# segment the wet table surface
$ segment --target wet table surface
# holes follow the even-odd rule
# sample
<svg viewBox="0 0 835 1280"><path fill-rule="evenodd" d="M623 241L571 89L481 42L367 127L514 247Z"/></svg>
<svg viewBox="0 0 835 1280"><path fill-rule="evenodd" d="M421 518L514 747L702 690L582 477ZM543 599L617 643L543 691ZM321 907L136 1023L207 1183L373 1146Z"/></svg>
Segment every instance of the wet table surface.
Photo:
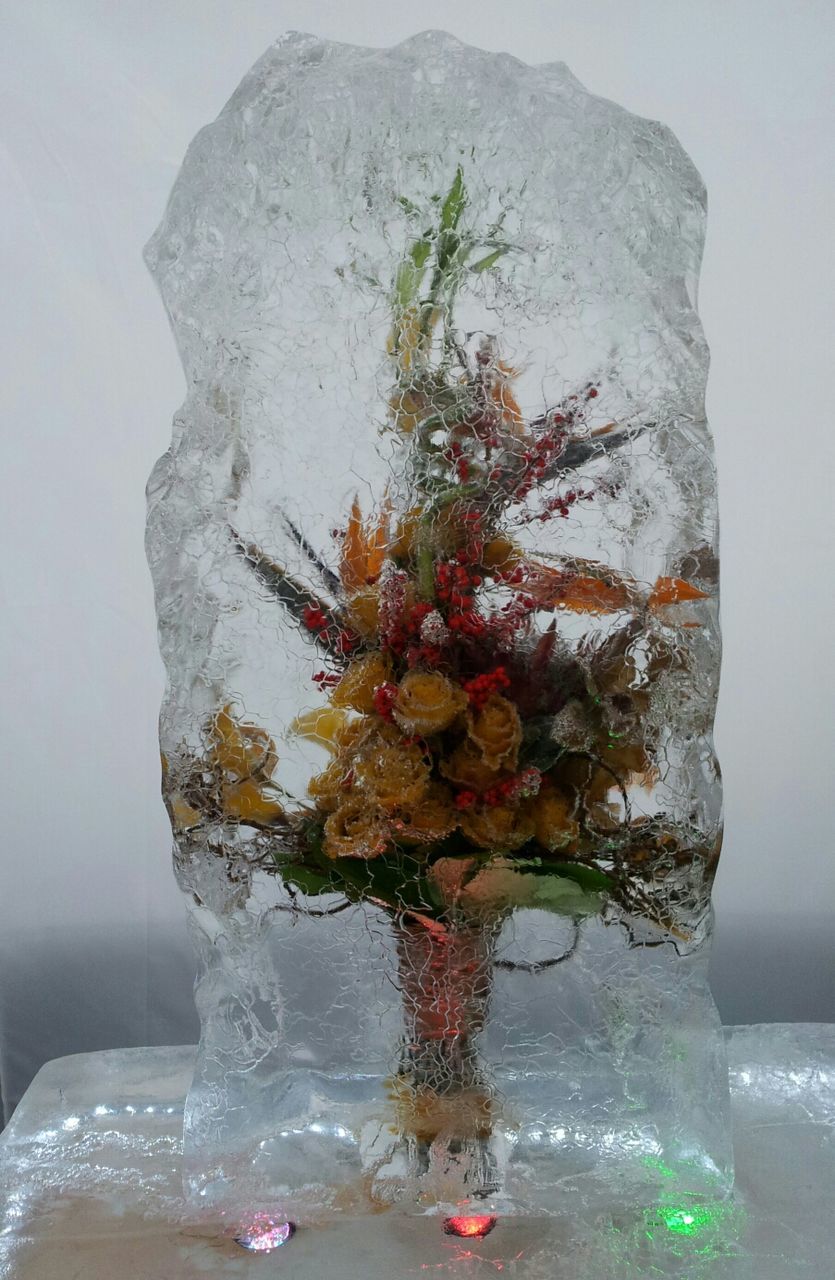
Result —
<svg viewBox="0 0 835 1280"><path fill-rule="evenodd" d="M507 1219L480 1242L445 1237L438 1217L408 1218L391 1214L300 1231L285 1245L268 1253L245 1252L221 1226L190 1218L182 1199L180 1180L182 1111L195 1053L191 1047L149 1048L80 1055L53 1061L40 1071L0 1139L0 1275L6 1280L208 1280L212 1277L291 1277L295 1280L398 1280L408 1277L508 1277L541 1280L794 1280L835 1278L835 1025L783 1024L728 1028L737 1183L734 1199L704 1206L676 1199L673 1189L652 1205L550 1220Z"/></svg>

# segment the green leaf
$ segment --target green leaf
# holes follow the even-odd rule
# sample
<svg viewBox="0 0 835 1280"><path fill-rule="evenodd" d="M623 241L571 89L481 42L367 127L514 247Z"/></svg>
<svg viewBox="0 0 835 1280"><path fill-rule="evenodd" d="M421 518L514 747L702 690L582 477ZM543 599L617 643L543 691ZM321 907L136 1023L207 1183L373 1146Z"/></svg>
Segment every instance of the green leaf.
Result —
<svg viewBox="0 0 835 1280"><path fill-rule="evenodd" d="M597 868L571 862L551 863L546 864L552 874L573 880L585 890L600 892L609 892L614 886L613 880Z"/></svg>
<svg viewBox="0 0 835 1280"><path fill-rule="evenodd" d="M455 178L442 206L440 222L440 232L454 229L457 225L467 199L462 167L459 165L456 170Z"/></svg>
<svg viewBox="0 0 835 1280"><path fill-rule="evenodd" d="M432 242L430 238L423 238L414 243L410 251L410 257L416 268L421 268L425 266L431 252L432 246Z"/></svg>
<svg viewBox="0 0 835 1280"><path fill-rule="evenodd" d="M498 248L475 263L471 264L470 270L474 272L481 272L490 268L508 251L507 248Z"/></svg>
<svg viewBox="0 0 835 1280"><path fill-rule="evenodd" d="M602 894L586 891L572 880L557 876L540 878L532 897L531 905L559 914L575 917L596 914L602 907Z"/></svg>
<svg viewBox="0 0 835 1280"><path fill-rule="evenodd" d="M335 884L332 876L302 865L290 865L282 869L283 880L294 887L307 896L317 896L323 894L333 894L339 891L339 886Z"/></svg>
<svg viewBox="0 0 835 1280"><path fill-rule="evenodd" d="M527 859L514 859L514 863L526 872L537 876L571 880L585 890L596 892L610 892L614 887L614 880L597 868L575 862L559 862L538 857Z"/></svg>
<svg viewBox="0 0 835 1280"><path fill-rule="evenodd" d="M335 869L352 891L348 896L363 899L371 897L382 900L397 910L410 909L431 915L437 910L432 894L423 874L424 864L399 850L369 860L350 858L340 858Z"/></svg>

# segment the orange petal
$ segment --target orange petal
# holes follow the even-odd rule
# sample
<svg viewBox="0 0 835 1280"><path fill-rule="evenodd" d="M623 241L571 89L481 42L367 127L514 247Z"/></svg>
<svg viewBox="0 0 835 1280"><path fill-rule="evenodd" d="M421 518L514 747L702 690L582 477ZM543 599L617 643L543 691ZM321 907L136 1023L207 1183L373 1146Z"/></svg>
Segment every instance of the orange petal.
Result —
<svg viewBox="0 0 835 1280"><path fill-rule="evenodd" d="M293 720L290 726L290 732L321 745L332 751L336 750L336 736L349 720L348 714L344 709L331 707L315 708L301 714Z"/></svg>
<svg viewBox="0 0 835 1280"><path fill-rule="evenodd" d="M343 584L347 590L356 590L365 584L365 570L367 558L367 549L365 533L363 527L358 496L354 497L342 548L340 574Z"/></svg>
<svg viewBox="0 0 835 1280"><path fill-rule="evenodd" d="M667 577L659 577L648 599L648 608L655 609L668 605L708 598L708 593L702 591L683 579Z"/></svg>
<svg viewBox="0 0 835 1280"><path fill-rule="evenodd" d="M389 540L389 519L391 508L391 502L387 499L384 503L378 523L371 533L368 539L366 557L366 581L378 577L382 569Z"/></svg>
<svg viewBox="0 0 835 1280"><path fill-rule="evenodd" d="M233 786L224 786L223 791L223 808L225 816L254 825L267 825L282 815L283 809L280 803L264 794L253 780L247 779Z"/></svg>
<svg viewBox="0 0 835 1280"><path fill-rule="evenodd" d="M541 583L525 588L547 607L562 608L573 612L595 614L616 612L625 608L630 604L630 593L626 583L589 576L574 576L542 566L545 574Z"/></svg>

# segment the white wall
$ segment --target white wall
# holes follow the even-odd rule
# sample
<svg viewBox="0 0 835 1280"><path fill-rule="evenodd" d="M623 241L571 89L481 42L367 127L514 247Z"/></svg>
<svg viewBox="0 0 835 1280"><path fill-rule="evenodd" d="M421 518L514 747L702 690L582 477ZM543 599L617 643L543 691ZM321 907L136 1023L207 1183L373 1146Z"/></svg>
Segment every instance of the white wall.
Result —
<svg viewBox="0 0 835 1280"><path fill-rule="evenodd" d="M143 558L143 481L166 442L184 384L161 307L140 260L190 138L222 105L250 65L279 33L291 27L357 43L387 45L428 26L445 27L463 39L534 62L563 59L590 89L672 127L703 173L710 195L710 223L700 306L713 355L708 404L716 439L721 483L725 656L718 741L726 782L727 838L715 899L720 920L715 986L729 1018L833 1017L829 917L835 904L831 839L833 574L831 357L833 277L833 121L830 98L835 48L835 9L830 0L424 0L417 6L378 0L280 3L276 0L31 0L5 7L0 34L2 241L6 250L0 348L6 367L0 386L5 431L2 532L2 777L5 845L0 863L0 945L17 966L18 990L8 997L19 1039L26 1017L54 1022L18 1048L18 1067L48 1042L55 1054L117 1037L138 1042L169 1031L156 974L163 938L179 934L180 906L170 871L167 821L158 796L155 718L161 692L150 585ZM64 953L76 944L115 953L127 937L133 945L121 1021L105 1017L85 1041L81 1009L95 1006L96 992L68 985L60 1031L41 1000L69 981L59 961L39 967L38 991L28 988L22 957Z"/></svg>

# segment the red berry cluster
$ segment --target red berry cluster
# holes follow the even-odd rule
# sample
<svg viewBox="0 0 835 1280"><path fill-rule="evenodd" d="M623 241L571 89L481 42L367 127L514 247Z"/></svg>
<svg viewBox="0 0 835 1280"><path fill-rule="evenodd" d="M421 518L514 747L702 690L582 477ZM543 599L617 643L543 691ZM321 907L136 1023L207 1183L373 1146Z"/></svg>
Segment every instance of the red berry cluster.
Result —
<svg viewBox="0 0 835 1280"><path fill-rule="evenodd" d="M483 804L488 807L497 807L516 798L517 782L516 778L512 777L495 784L486 790L481 797Z"/></svg>
<svg viewBox="0 0 835 1280"><path fill-rule="evenodd" d="M403 656L412 647L419 645L421 624L429 613L433 611L433 604L421 602L403 610L381 634L382 647L391 651L398 656Z"/></svg>
<svg viewBox="0 0 835 1280"><path fill-rule="evenodd" d="M322 671L318 671L313 674L312 680L321 688L334 688L341 682L342 676L338 673Z"/></svg>
<svg viewBox="0 0 835 1280"><path fill-rule="evenodd" d="M329 620L323 611L318 607L308 602L304 606L302 615L305 626L311 631L317 633L322 633L328 630L329 624Z"/></svg>
<svg viewBox="0 0 835 1280"><path fill-rule="evenodd" d="M498 782L479 795L473 790L467 788L456 793L454 804L460 810L466 810L479 803L488 807L497 807L506 803L513 803L525 796L536 795L540 788L542 776L539 770L532 766L520 773Z"/></svg>
<svg viewBox="0 0 835 1280"><path fill-rule="evenodd" d="M552 425L538 437L531 447L525 450L523 455L524 465L522 475L513 492L514 499L521 501L525 499L533 488L541 482L549 467L564 451L568 437L563 425L565 419L563 415L557 415L552 420Z"/></svg>
<svg viewBox="0 0 835 1280"><path fill-rule="evenodd" d="M436 593L438 600L447 606L447 624L450 630L464 636L480 637L485 633L485 621L475 609L473 593L482 583L482 577L470 567L475 560L477 564L478 552L474 549L458 551L454 559L440 562L436 569Z"/></svg>
<svg viewBox="0 0 835 1280"><path fill-rule="evenodd" d="M571 508L580 500L592 500L595 494L591 491L570 489L564 494L553 497L547 501L539 511L532 514L526 518L527 524L534 520L544 522L556 515L564 518L568 516Z"/></svg>
<svg viewBox="0 0 835 1280"><path fill-rule="evenodd" d="M393 722L393 708L398 692L398 686L391 682L385 682L375 688L373 695L373 702L376 711L385 721Z"/></svg>
<svg viewBox="0 0 835 1280"><path fill-rule="evenodd" d="M321 641L340 656L348 656L356 647L358 638L343 628L337 627L321 608L309 602L304 605L302 613L302 620L309 631L318 636Z"/></svg>
<svg viewBox="0 0 835 1280"><path fill-rule="evenodd" d="M491 672L484 673L462 682L462 687L467 694L471 705L477 709L482 708L492 694L510 686L510 680L503 665L499 665Z"/></svg>

